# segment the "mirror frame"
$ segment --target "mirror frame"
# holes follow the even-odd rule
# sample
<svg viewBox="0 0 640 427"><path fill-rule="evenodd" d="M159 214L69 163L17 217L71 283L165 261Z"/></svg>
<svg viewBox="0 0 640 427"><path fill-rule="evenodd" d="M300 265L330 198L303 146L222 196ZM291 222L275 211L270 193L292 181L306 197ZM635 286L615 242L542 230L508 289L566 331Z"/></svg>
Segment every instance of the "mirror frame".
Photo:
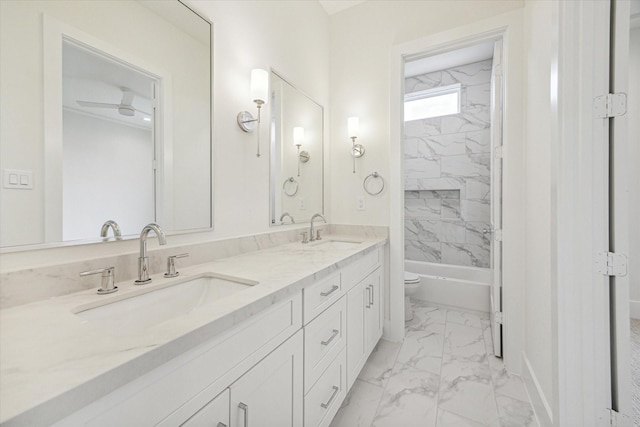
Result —
<svg viewBox="0 0 640 427"><path fill-rule="evenodd" d="M297 221L293 224L286 224L278 223L276 216L275 192L280 190L280 185L276 182L275 159L275 133L271 126L275 126L274 121L273 103L271 101L270 121L269 119L270 129L270 151L269 174L269 227L298 225L309 223L312 215L316 212L310 214L308 219L301 221ZM325 143L325 107L316 101L304 91L297 86L291 83L291 81L284 77L282 73L270 68L270 74L274 75L289 85L314 104L320 108L322 117L321 132L321 141L322 143L320 156L322 160L321 171L321 192L320 196L321 206L321 214L325 216Z"/></svg>
<svg viewBox="0 0 640 427"><path fill-rule="evenodd" d="M55 55L56 62L44 61L43 125L45 132L43 140L45 151L43 183L47 187L54 174L62 174L61 168L50 168L51 164L57 159L61 165L62 153L62 85L62 65L61 60L62 40L72 39L81 43L88 43L92 48L101 50L131 64L145 64L147 70L158 70L158 68L147 64L145 60L138 59L118 47L102 41L85 32L45 14L43 18L43 32L55 37L44 37L43 55L59 50L61 55ZM213 35L214 31L213 22L181 0L175 1L209 25L209 114L210 118L209 123L209 226L197 229L177 230L165 230L165 235L178 235L213 231L213 89L214 85L213 72ZM114 236L103 237L92 237L75 240L47 242L47 223L51 222L50 214L51 206L49 193L45 189L43 214L45 227L45 242L41 243L19 245L0 247L0 254L54 248L139 239L139 233L124 235L116 240ZM154 125L164 133L163 128L167 127L163 117L160 123ZM162 98L170 98L170 93ZM167 91L172 87L169 83ZM55 104L55 109L50 107ZM53 181L61 181L57 178Z"/></svg>

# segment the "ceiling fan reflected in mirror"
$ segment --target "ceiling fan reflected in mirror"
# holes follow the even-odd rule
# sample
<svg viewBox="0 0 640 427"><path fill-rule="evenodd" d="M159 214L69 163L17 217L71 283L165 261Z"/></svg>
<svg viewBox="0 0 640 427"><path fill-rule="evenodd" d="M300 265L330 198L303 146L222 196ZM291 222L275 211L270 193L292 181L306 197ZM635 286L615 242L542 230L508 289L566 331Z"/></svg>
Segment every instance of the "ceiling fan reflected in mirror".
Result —
<svg viewBox="0 0 640 427"><path fill-rule="evenodd" d="M124 87L121 87L122 95L121 103L119 104L97 102L76 100L77 103L81 106L91 108L96 108L113 109L117 110L120 115L131 117L135 115L136 111L148 117L152 117L150 113L138 109L133 106L133 100L135 96L134 92L128 88Z"/></svg>

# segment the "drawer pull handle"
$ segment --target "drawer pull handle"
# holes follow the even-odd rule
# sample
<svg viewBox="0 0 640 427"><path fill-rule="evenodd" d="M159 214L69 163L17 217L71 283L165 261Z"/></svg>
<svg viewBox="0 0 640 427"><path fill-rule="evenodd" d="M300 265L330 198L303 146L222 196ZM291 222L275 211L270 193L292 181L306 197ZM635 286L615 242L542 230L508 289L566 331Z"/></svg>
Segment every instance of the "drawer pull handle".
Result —
<svg viewBox="0 0 640 427"><path fill-rule="evenodd" d="M335 386L333 386L333 392L329 400L325 403L321 403L321 407L325 409L329 407L336 396L339 390L339 387Z"/></svg>
<svg viewBox="0 0 640 427"><path fill-rule="evenodd" d="M321 341L321 344L325 346L330 344L335 338L339 333L339 330L335 329L333 329L331 337L327 340L325 341Z"/></svg>
<svg viewBox="0 0 640 427"><path fill-rule="evenodd" d="M371 295L370 293L371 291L370 286L368 286L366 287L367 293L366 308L370 308L371 307L370 303L371 299Z"/></svg>
<svg viewBox="0 0 640 427"><path fill-rule="evenodd" d="M373 285L369 285L370 289L371 287L370 298L370 306L373 306L374 302L374 289Z"/></svg>
<svg viewBox="0 0 640 427"><path fill-rule="evenodd" d="M241 402L238 406L244 413L244 427L248 427L248 405L245 405L247 404Z"/></svg>
<svg viewBox="0 0 640 427"><path fill-rule="evenodd" d="M320 293L321 296L325 297L329 295L339 289L339 286L335 285L333 285L331 289L328 291Z"/></svg>

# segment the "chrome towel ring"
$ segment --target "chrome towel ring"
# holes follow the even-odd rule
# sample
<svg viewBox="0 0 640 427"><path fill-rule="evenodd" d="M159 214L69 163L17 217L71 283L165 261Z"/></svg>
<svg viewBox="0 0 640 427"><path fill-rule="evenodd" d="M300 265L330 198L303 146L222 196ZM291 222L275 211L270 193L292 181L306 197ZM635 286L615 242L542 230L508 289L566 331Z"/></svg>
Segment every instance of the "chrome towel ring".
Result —
<svg viewBox="0 0 640 427"><path fill-rule="evenodd" d="M366 177L363 182L363 187L365 191L369 194L373 196L380 194L384 189L385 185L385 182L382 176L377 172L373 172ZM381 180L381 186L379 190L377 191L370 191L367 186L368 180L372 178Z"/></svg>
<svg viewBox="0 0 640 427"><path fill-rule="evenodd" d="M283 183L282 187L284 192L287 196L291 197L297 194L299 185L297 181L292 177L288 177ZM294 185L287 186L288 183L293 183ZM289 187L289 190L287 190L287 187ZM290 188L293 187L293 189Z"/></svg>

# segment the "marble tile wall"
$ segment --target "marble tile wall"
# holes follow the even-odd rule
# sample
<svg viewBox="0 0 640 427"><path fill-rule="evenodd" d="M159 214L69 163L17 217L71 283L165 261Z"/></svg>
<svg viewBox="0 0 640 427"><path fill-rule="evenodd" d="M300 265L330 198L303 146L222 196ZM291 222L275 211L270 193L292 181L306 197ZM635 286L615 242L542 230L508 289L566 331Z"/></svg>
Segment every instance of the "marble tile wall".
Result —
<svg viewBox="0 0 640 427"><path fill-rule="evenodd" d="M409 93L457 83L461 83L461 112L458 114L406 122L404 139L405 191L405 258L412 260L488 268L490 261L490 238L481 231L490 227L490 85L492 61L487 60L405 79L405 91Z"/></svg>

